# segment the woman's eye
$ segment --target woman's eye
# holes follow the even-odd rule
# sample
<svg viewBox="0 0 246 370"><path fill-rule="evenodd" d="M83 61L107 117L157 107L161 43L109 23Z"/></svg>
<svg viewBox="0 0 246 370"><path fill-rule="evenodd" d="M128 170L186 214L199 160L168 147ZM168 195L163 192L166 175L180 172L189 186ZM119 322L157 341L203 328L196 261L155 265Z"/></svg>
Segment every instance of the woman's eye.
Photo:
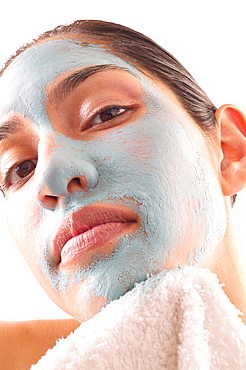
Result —
<svg viewBox="0 0 246 370"><path fill-rule="evenodd" d="M104 109L92 119L91 124L93 126L107 121L111 120L124 113L125 111L130 109L129 107L115 106L111 106L113 107L108 107Z"/></svg>
<svg viewBox="0 0 246 370"><path fill-rule="evenodd" d="M9 185L12 185L20 181L26 177L33 172L36 166L37 162L36 158L31 160L27 160L22 162L15 166L11 168L7 178Z"/></svg>

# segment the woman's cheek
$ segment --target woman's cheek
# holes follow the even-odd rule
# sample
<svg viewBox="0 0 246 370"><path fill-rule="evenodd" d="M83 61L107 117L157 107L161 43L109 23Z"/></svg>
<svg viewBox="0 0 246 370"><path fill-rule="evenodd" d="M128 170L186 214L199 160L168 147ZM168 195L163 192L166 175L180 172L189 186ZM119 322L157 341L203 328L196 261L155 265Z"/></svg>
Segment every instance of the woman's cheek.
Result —
<svg viewBox="0 0 246 370"><path fill-rule="evenodd" d="M29 186L27 186L26 189L20 189L16 191L11 192L8 196L7 203L7 220L9 229L12 236L17 246L20 250L24 257L29 264L30 256L32 260L35 254L36 254L35 249L36 241L40 240L41 235L40 230L40 207L35 198Z"/></svg>

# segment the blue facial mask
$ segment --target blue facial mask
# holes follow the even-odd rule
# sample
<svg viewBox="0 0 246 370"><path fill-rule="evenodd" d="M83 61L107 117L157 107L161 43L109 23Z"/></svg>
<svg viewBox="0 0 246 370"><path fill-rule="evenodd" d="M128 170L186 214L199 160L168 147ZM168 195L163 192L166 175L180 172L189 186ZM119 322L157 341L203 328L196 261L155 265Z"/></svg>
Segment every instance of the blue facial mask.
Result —
<svg viewBox="0 0 246 370"><path fill-rule="evenodd" d="M40 210L40 221L45 235L38 262L42 270L56 290L66 293L73 285L82 286L78 289L77 302L82 312L97 297L102 298L105 303L117 298L133 287L135 283L146 279L149 274L154 274L162 270L171 261L174 268L179 265L190 264L203 265L216 244L220 241L225 231L224 204L218 182L212 169L195 139L195 129L193 124L159 87L130 64L98 46L86 46L74 41L61 39L50 41L31 47L13 61L1 79L0 91L4 98L0 111L2 116L12 110L23 116L27 116L39 128L40 136L39 159L35 174L35 185L38 191L45 186L50 187L55 194L63 194L68 178L78 175L85 176L89 184L89 190L84 193L66 194L55 210ZM149 112L135 122L120 128L114 128L89 141L75 140L55 131L48 118L46 108L46 87L54 81L62 73L94 64L111 64L126 69L137 78L145 94L145 102ZM131 235L127 235L120 239L113 253L109 255L96 255L88 268L79 268L71 272L58 271L52 263L49 253L50 242L55 229L66 215L83 207L100 202L127 206L138 214L141 220L141 228ZM53 150L47 163L42 159L43 147L47 135L52 135Z"/></svg>

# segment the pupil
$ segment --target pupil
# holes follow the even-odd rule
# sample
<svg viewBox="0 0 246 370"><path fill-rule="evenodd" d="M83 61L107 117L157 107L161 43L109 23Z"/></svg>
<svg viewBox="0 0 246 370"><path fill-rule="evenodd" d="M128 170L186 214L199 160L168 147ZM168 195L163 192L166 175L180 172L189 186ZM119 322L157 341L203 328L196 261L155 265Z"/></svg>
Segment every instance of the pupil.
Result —
<svg viewBox="0 0 246 370"><path fill-rule="evenodd" d="M112 109L105 110L105 111L101 113L101 119L102 121L106 121L111 119L115 117L117 114L119 110L118 108L110 108Z"/></svg>
<svg viewBox="0 0 246 370"><path fill-rule="evenodd" d="M26 162L21 163L17 168L16 172L19 177L23 178L27 176L30 172L32 172L35 167L35 166L34 162L30 161L24 161Z"/></svg>

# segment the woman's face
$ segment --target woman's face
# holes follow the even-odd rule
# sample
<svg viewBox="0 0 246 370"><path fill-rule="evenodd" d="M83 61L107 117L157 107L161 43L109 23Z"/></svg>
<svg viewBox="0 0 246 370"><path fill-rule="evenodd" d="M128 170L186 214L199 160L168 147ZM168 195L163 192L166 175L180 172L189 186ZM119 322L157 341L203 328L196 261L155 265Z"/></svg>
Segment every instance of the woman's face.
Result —
<svg viewBox="0 0 246 370"><path fill-rule="evenodd" d="M219 160L207 144L203 135L167 88L142 74L132 65L98 46L87 46L72 40L61 39L47 41L27 49L11 63L0 80L1 105L0 114L2 125L0 132L0 174L7 204L9 228L17 244L40 283L55 302L64 310L83 321L91 317L106 304L122 295L150 274L188 264L202 266L213 249L224 236L226 226L224 202L219 183Z"/></svg>

